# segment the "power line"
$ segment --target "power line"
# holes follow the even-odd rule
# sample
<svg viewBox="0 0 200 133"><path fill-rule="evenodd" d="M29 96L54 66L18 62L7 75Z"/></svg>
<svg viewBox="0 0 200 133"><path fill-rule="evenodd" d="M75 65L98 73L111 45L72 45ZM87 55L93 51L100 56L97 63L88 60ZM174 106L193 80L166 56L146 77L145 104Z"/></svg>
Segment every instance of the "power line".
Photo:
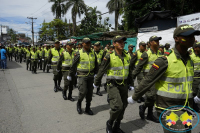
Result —
<svg viewBox="0 0 200 133"><path fill-rule="evenodd" d="M32 15L41 9L49 3L48 1L47 3L40 8L38 10L31 14Z"/></svg>

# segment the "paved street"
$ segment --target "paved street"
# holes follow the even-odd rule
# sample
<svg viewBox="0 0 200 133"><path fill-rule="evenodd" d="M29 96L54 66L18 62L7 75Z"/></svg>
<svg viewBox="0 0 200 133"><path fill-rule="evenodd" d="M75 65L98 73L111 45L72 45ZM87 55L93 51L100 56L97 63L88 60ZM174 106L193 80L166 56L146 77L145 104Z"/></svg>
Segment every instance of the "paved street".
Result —
<svg viewBox="0 0 200 133"><path fill-rule="evenodd" d="M107 95L102 86L101 90L104 96L100 97L95 94L93 95L92 108L94 115L90 116L86 114L79 115L76 110L76 104L78 94L78 90L76 87L73 91L73 96L76 100L75 102L68 101L64 101L62 97L62 93L60 92L55 93L53 90L54 85L53 82L53 73L44 73L40 70L38 70L38 74L33 74L25 69L25 63L20 64L15 62L8 62L8 69L4 71L0 71L0 132L3 133L70 133L105 133L106 122L109 117L109 106L106 100ZM154 123L147 120L141 120L138 113L138 108L139 104L137 103L127 107L121 128L127 133L162 133L162 125ZM198 133L200 130L200 124L193 130L193 133ZM82 108L85 109L85 100L82 104ZM129 92L130 96L133 92ZM62 87L64 86L62 81ZM105 80L103 78L103 83Z"/></svg>

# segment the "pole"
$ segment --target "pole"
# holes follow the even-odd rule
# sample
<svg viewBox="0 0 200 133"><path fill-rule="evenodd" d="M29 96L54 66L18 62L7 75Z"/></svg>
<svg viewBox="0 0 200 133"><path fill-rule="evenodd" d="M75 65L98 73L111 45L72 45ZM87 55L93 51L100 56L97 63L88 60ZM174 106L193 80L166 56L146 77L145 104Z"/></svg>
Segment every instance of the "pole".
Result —
<svg viewBox="0 0 200 133"><path fill-rule="evenodd" d="M28 17L26 18L31 19L32 19L32 42L34 46L34 35L33 22L34 24L33 19L37 19L38 18Z"/></svg>

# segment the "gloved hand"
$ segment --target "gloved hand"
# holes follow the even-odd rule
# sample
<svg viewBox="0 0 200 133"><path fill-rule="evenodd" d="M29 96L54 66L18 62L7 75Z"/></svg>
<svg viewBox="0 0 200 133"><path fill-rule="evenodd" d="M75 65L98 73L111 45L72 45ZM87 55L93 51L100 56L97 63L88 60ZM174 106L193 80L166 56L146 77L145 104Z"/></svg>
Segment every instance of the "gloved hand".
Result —
<svg viewBox="0 0 200 133"><path fill-rule="evenodd" d="M137 102L133 100L132 97L133 96L131 96L127 98L127 100L129 104L133 104Z"/></svg>
<svg viewBox="0 0 200 133"><path fill-rule="evenodd" d="M105 77L106 75L107 74L102 75Z"/></svg>
<svg viewBox="0 0 200 133"><path fill-rule="evenodd" d="M56 69L57 72L59 72L61 71Z"/></svg>
<svg viewBox="0 0 200 133"><path fill-rule="evenodd" d="M94 76L95 79L96 75L96 73Z"/></svg>
<svg viewBox="0 0 200 133"><path fill-rule="evenodd" d="M134 89L133 85L132 87L131 85L129 88L129 91L133 91Z"/></svg>
<svg viewBox="0 0 200 133"><path fill-rule="evenodd" d="M67 78L70 82L72 80L71 76L67 76Z"/></svg>
<svg viewBox="0 0 200 133"><path fill-rule="evenodd" d="M51 66L51 64L47 64L47 66Z"/></svg>
<svg viewBox="0 0 200 133"><path fill-rule="evenodd" d="M199 99L196 95L194 98L194 102L196 103L200 103L200 97Z"/></svg>
<svg viewBox="0 0 200 133"><path fill-rule="evenodd" d="M99 87L97 86L95 86L94 82L93 85L93 86L95 89Z"/></svg>
<svg viewBox="0 0 200 133"><path fill-rule="evenodd" d="M40 60L37 61L40 62Z"/></svg>
<svg viewBox="0 0 200 133"><path fill-rule="evenodd" d="M77 73L74 75L77 76Z"/></svg>
<svg viewBox="0 0 200 133"><path fill-rule="evenodd" d="M45 60L43 59L42 59L43 61Z"/></svg>

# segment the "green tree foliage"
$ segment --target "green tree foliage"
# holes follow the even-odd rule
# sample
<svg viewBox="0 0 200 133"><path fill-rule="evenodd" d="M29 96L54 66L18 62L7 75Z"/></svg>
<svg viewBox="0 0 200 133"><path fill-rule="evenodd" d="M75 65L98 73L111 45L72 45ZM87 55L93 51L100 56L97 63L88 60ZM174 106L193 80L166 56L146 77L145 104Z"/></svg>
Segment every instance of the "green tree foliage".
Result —
<svg viewBox="0 0 200 133"><path fill-rule="evenodd" d="M67 13L72 6L71 12L73 25L73 34L75 37L76 33L76 18L78 14L79 18L80 18L82 13L83 14L85 11L86 13L86 6L84 2L84 0L68 0L65 6L65 7Z"/></svg>
<svg viewBox="0 0 200 133"><path fill-rule="evenodd" d="M44 22L42 24L39 33L39 42L47 41L47 40L51 41L58 40L63 40L67 38L67 36L71 36L71 30L72 24L68 24L59 19L54 19L54 20L48 23Z"/></svg>
<svg viewBox="0 0 200 133"><path fill-rule="evenodd" d="M12 28L8 30L8 34L11 38L11 43L13 43L11 44L16 43L16 38L17 34L16 36L16 30L15 32Z"/></svg>
<svg viewBox="0 0 200 133"><path fill-rule="evenodd" d="M181 16L181 15L185 15L193 13L198 12L200 11L200 9L198 6L200 5L200 1L198 0L125 0L125 4L123 10L120 10L124 13L123 17L124 25L125 30L136 30L136 27L134 26L134 22L136 18L138 18L142 17L152 11L161 11L170 10L174 13Z"/></svg>
<svg viewBox="0 0 200 133"><path fill-rule="evenodd" d="M115 12L115 30L118 30L118 19L120 14L120 10L122 9L124 4L124 0L109 0L109 1L106 6L108 8L109 12L109 13L113 14L111 13Z"/></svg>
<svg viewBox="0 0 200 133"><path fill-rule="evenodd" d="M66 0L49 0L49 2L53 2L53 4L51 8L51 10L54 16L55 15L57 16L54 18L59 19L60 19L62 14L63 16L66 12L65 7L66 6L62 3Z"/></svg>

